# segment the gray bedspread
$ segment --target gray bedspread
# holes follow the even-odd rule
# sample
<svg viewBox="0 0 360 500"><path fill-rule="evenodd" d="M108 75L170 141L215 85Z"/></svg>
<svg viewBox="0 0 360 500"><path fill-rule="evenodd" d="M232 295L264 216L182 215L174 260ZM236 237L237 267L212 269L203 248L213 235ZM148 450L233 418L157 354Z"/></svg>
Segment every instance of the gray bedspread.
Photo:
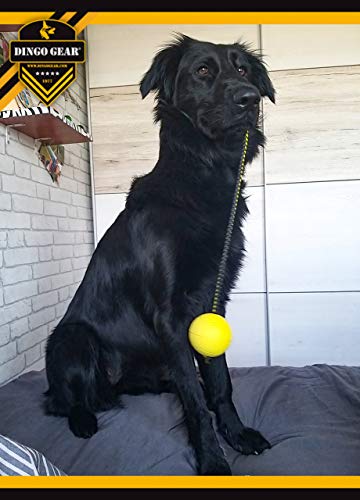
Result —
<svg viewBox="0 0 360 500"><path fill-rule="evenodd" d="M234 391L234 401L238 411L245 424L261 431L274 446L259 456L243 456L230 448L223 439L219 437L234 475L360 475L360 367L316 365L301 368L281 367L231 368ZM69 475L192 475L196 474L194 453L188 442L188 437L181 406L176 396L171 394L132 396L123 396L125 408L106 412L99 415L100 430L90 440L78 439L69 431L66 419L44 415L42 408L42 394L46 387L45 372L31 372L0 388L0 433L38 450L57 466Z"/></svg>

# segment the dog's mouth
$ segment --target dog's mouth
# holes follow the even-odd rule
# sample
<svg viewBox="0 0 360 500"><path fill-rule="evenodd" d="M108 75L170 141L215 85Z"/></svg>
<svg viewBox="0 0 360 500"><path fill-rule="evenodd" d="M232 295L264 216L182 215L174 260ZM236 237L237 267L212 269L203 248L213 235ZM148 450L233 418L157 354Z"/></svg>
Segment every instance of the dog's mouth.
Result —
<svg viewBox="0 0 360 500"><path fill-rule="evenodd" d="M213 113L205 112L198 115L197 123L200 130L206 135L212 139L220 138L229 133L241 132L247 129L255 128L258 124L259 118L259 108L258 106L248 110L234 114L229 117L225 117L224 113L214 112Z"/></svg>

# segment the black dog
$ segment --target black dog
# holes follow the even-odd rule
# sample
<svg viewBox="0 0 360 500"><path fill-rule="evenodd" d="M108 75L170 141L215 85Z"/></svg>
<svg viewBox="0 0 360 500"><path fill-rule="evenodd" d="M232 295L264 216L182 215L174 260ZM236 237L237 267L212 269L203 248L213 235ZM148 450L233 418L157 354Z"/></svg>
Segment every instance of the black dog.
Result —
<svg viewBox="0 0 360 500"><path fill-rule="evenodd" d="M187 334L189 325L196 316L211 310L216 278L237 175L245 131L250 130L247 162L252 160L265 139L257 127L261 95L274 102L274 90L265 68L259 57L243 44L219 45L197 41L182 35L159 52L142 80L140 88L143 98L151 91L157 91L156 119L161 122L159 159L153 171L133 181L125 208L98 244L84 277L65 315L48 340L46 364L49 385L46 400L47 413L68 416L70 428L77 437L89 437L97 431L96 412L118 405L121 393L139 394L149 392L175 391L181 399L186 417L190 440L195 449L200 474L220 475L231 474L213 428L208 407L216 413L220 431L232 447L245 454L258 454L271 445L259 433L242 425L232 401L232 387L224 354L207 362L190 348ZM225 316L225 307L239 271L244 249L244 237L240 225L247 213L245 201L241 196L220 303L220 313ZM204 385L205 396L198 378L193 357L197 359Z"/></svg>

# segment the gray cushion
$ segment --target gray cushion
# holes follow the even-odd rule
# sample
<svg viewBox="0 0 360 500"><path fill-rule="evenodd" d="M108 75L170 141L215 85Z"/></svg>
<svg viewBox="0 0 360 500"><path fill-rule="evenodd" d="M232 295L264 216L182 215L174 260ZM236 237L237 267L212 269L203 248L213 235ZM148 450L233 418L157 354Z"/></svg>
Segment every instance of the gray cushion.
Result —
<svg viewBox="0 0 360 500"><path fill-rule="evenodd" d="M223 439L219 437L234 475L360 475L360 367L350 367L315 365L301 368L277 367L233 368L231 372L234 389L234 401L239 413L245 424L260 430L274 446L259 456L243 456L230 448ZM44 415L42 408L42 394L46 387L46 378L44 372L31 372L0 388L0 433L40 451L55 465L69 475L192 475L196 474L194 453L188 442L187 430L183 420L182 408L176 396L171 394L132 396L122 396L126 408L108 411L99 415L100 430L89 440L77 439L69 430L66 419Z"/></svg>

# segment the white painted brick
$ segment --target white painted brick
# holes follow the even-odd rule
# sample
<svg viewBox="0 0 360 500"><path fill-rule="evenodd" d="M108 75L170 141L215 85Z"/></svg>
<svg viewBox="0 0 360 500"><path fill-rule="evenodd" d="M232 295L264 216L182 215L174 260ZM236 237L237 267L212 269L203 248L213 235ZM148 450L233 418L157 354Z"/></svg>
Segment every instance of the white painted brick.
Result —
<svg viewBox="0 0 360 500"><path fill-rule="evenodd" d="M11 285L4 287L4 295L5 303L8 304L30 297L34 296L37 292L37 283L34 281L27 281L29 282L24 282Z"/></svg>
<svg viewBox="0 0 360 500"><path fill-rule="evenodd" d="M62 176L61 179L61 188L65 190L70 191L73 193L76 193L77 191L77 182L73 180Z"/></svg>
<svg viewBox="0 0 360 500"><path fill-rule="evenodd" d="M14 140L9 139L11 140L7 146L7 155L11 156L32 164L37 164L37 158L34 149Z"/></svg>
<svg viewBox="0 0 360 500"><path fill-rule="evenodd" d="M59 267L60 267L58 262L45 262L43 263L35 264L33 267L33 274L34 278L40 278L56 274L59 272Z"/></svg>
<svg viewBox="0 0 360 500"><path fill-rule="evenodd" d="M38 360L38 361L31 365L26 367L23 372L24 373L26 373L32 371L42 371L45 367L45 360L46 359L42 358Z"/></svg>
<svg viewBox="0 0 360 500"><path fill-rule="evenodd" d="M19 141L20 143L29 147L33 149L35 143L33 138L27 135L26 135L20 131L22 129L19 129L18 133L19 137Z"/></svg>
<svg viewBox="0 0 360 500"><path fill-rule="evenodd" d="M73 276L72 272L68 272L68 273L59 274L52 277L52 288L55 289L70 285L73 283Z"/></svg>
<svg viewBox="0 0 360 500"><path fill-rule="evenodd" d="M13 194L13 209L18 212L27 212L41 214L44 210L43 203L45 203L41 200L27 196Z"/></svg>
<svg viewBox="0 0 360 500"><path fill-rule="evenodd" d="M6 248L7 246L7 233L6 231L2 231L1 233L0 231L0 248Z"/></svg>
<svg viewBox="0 0 360 500"><path fill-rule="evenodd" d="M51 176L50 175L44 167L36 166L38 167L33 166L31 170L31 178L36 182L38 182L44 184L48 186L52 184Z"/></svg>
<svg viewBox="0 0 360 500"><path fill-rule="evenodd" d="M50 195L50 190L49 186L44 185L40 184L37 184L36 187L37 197L40 198L45 199L49 199Z"/></svg>
<svg viewBox="0 0 360 500"><path fill-rule="evenodd" d="M92 254L93 250L93 246L89 244L80 244L74 247L74 255L75 257L88 256Z"/></svg>
<svg viewBox="0 0 360 500"><path fill-rule="evenodd" d="M11 339L15 339L21 336L29 331L28 320L27 316L11 323L10 327L11 333Z"/></svg>
<svg viewBox="0 0 360 500"><path fill-rule="evenodd" d="M92 209L88 208L77 207L77 214L79 218L90 220L92 221Z"/></svg>
<svg viewBox="0 0 360 500"><path fill-rule="evenodd" d="M54 243L58 245L59 244L74 244L75 242L75 233L65 232L64 232L59 231L54 233Z"/></svg>
<svg viewBox="0 0 360 500"><path fill-rule="evenodd" d="M46 277L38 280L39 293L43 293L48 291L51 290L52 286L51 279L50 277Z"/></svg>
<svg viewBox="0 0 360 500"><path fill-rule="evenodd" d="M73 258L72 261L73 269L77 269L86 268L88 265L90 261L90 257L88 256L83 256L85 257L81 257Z"/></svg>
<svg viewBox="0 0 360 500"><path fill-rule="evenodd" d="M31 166L26 162L21 161L16 159L15 162L15 174L20 177L30 178L30 170Z"/></svg>
<svg viewBox="0 0 360 500"><path fill-rule="evenodd" d="M0 228L7 228L11 229L16 228L30 228L30 215L26 214L12 213L13 212L8 213L0 212Z"/></svg>
<svg viewBox="0 0 360 500"><path fill-rule="evenodd" d="M69 221L66 219L61 218L61 219L58 220L58 226L59 230L63 231L65 230L69 230Z"/></svg>
<svg viewBox="0 0 360 500"><path fill-rule="evenodd" d="M65 287L63 288L58 290L59 296L59 301L62 302L68 299L69 299L69 287Z"/></svg>
<svg viewBox="0 0 360 500"><path fill-rule="evenodd" d="M64 315L68 307L69 303L69 301L66 301L61 303L56 306L56 318L62 318Z"/></svg>
<svg viewBox="0 0 360 500"><path fill-rule="evenodd" d="M60 245L58 246L53 246L53 257L55 260L60 259L68 258L73 256L73 246L69 245Z"/></svg>
<svg viewBox="0 0 360 500"><path fill-rule="evenodd" d="M76 219L69 219L68 221L69 229L75 231L85 231L88 229L86 220Z"/></svg>
<svg viewBox="0 0 360 500"><path fill-rule="evenodd" d="M76 280L78 282L75 282L75 277L74 278L74 283L71 285L69 287L70 298L73 298L79 286L82 279L82 277L80 280ZM79 272L80 271L75 271L74 274L78 274Z"/></svg>
<svg viewBox="0 0 360 500"><path fill-rule="evenodd" d="M78 218L77 207L73 206L68 206L67 209L67 213L68 217L74 218Z"/></svg>
<svg viewBox="0 0 360 500"><path fill-rule="evenodd" d="M90 233L83 233L83 241L86 243L90 243L94 244L94 237L92 232Z"/></svg>
<svg viewBox="0 0 360 500"><path fill-rule="evenodd" d="M40 311L32 314L29 318L29 323L30 329L33 329L45 324L55 319L55 308L53 307L48 307L48 308L40 310Z"/></svg>
<svg viewBox="0 0 360 500"><path fill-rule="evenodd" d="M0 154L0 172L4 173L5 174L13 174L14 172L14 159L2 154Z"/></svg>
<svg viewBox="0 0 360 500"><path fill-rule="evenodd" d="M2 176L3 184L3 191L8 192L20 194L24 194L29 196L36 197L36 184L30 180L14 176L4 175Z"/></svg>
<svg viewBox="0 0 360 500"><path fill-rule="evenodd" d="M36 312L45 307L49 307L49 306L57 304L59 302L58 298L58 294L57 291L50 291L52 292L45 293L32 298L32 303L33 311Z"/></svg>
<svg viewBox="0 0 360 500"><path fill-rule="evenodd" d="M75 282L81 282L84 276L86 269L78 269L73 271L74 279Z"/></svg>
<svg viewBox="0 0 360 500"><path fill-rule="evenodd" d="M44 204L44 213L47 215L52 215L58 217L66 217L67 213L67 209L66 205L61 203L50 201L45 201Z"/></svg>
<svg viewBox="0 0 360 500"><path fill-rule="evenodd" d="M17 339L17 344L18 352L21 353L27 350L46 339L48 335L48 329L46 325L40 327Z"/></svg>
<svg viewBox="0 0 360 500"><path fill-rule="evenodd" d="M0 136L0 154L5 154L5 138L4 136Z"/></svg>
<svg viewBox="0 0 360 500"><path fill-rule="evenodd" d="M10 339L10 329L9 325L4 325L0 327L0 346L2 346L8 343Z"/></svg>
<svg viewBox="0 0 360 500"><path fill-rule="evenodd" d="M49 231L26 231L25 234L25 241L27 246L45 246L49 245L53 243L53 233Z"/></svg>
<svg viewBox="0 0 360 500"><path fill-rule="evenodd" d="M71 259L69 259L59 260L60 264L60 271L61 273L71 271L72 269L72 264Z"/></svg>
<svg viewBox="0 0 360 500"><path fill-rule="evenodd" d="M74 177L74 168L68 164L66 164L66 168L63 169L62 174L62 180L65 176L66 177L70 179L73 179Z"/></svg>
<svg viewBox="0 0 360 500"><path fill-rule="evenodd" d="M32 279L32 270L31 266L27 265L19 266L9 268L3 267L0 271L0 275L4 286L24 281L28 281Z"/></svg>
<svg viewBox="0 0 360 500"><path fill-rule="evenodd" d="M35 215L37 216L32 216L32 228L34 229L45 230L43 229L55 230L59 227L58 226L57 218L55 217L43 215Z"/></svg>
<svg viewBox="0 0 360 500"><path fill-rule="evenodd" d="M85 171L83 172L88 172L89 170L89 163L86 159L82 159L80 160L80 164L79 166L80 170Z"/></svg>
<svg viewBox="0 0 360 500"><path fill-rule="evenodd" d="M73 194L72 197L72 204L78 207L78 206L86 208L90 208L91 204L91 200L89 197L78 194Z"/></svg>
<svg viewBox="0 0 360 500"><path fill-rule="evenodd" d="M88 195L89 197L89 193L88 186L86 184L78 183L78 193L84 195Z"/></svg>
<svg viewBox="0 0 360 500"><path fill-rule="evenodd" d="M52 321L47 325L48 329L48 334L49 336L53 332L55 328L58 324L59 323L59 319L56 319Z"/></svg>
<svg viewBox="0 0 360 500"><path fill-rule="evenodd" d="M39 258L41 262L48 261L50 261L52 258L52 247L50 246L46 247L41 247L37 250L39 250Z"/></svg>
<svg viewBox="0 0 360 500"><path fill-rule="evenodd" d="M71 193L61 188L52 187L51 189L50 187L50 198L52 201L59 202L67 204L71 204Z"/></svg>
<svg viewBox="0 0 360 500"><path fill-rule="evenodd" d="M77 233L73 233L75 234L76 244L82 244L84 240L84 236L82 235L85 233L79 232Z"/></svg>
<svg viewBox="0 0 360 500"><path fill-rule="evenodd" d="M79 181L85 184L90 185L90 176L88 173L81 170L74 170L74 178Z"/></svg>
<svg viewBox="0 0 360 500"><path fill-rule="evenodd" d="M16 358L8 362L1 366L0 375L0 385L8 381L22 372L25 366L25 355L18 355Z"/></svg>
<svg viewBox="0 0 360 500"><path fill-rule="evenodd" d="M31 302L29 298L25 300L21 301L9 306L4 306L1 311L0 320L0 325L8 323L14 320L22 317L27 316L31 313Z"/></svg>
<svg viewBox="0 0 360 500"><path fill-rule="evenodd" d="M2 193L0 191L0 210L11 210L11 196L10 194Z"/></svg>
<svg viewBox="0 0 360 500"><path fill-rule="evenodd" d="M42 342L41 341L40 348L41 352L41 356L43 357L47 354L46 353L47 340L46 340Z"/></svg>
<svg viewBox="0 0 360 500"><path fill-rule="evenodd" d="M3 265L3 252L4 251L0 250L0 269Z"/></svg>
<svg viewBox="0 0 360 500"><path fill-rule="evenodd" d="M8 231L8 247L11 248L23 247L24 245L24 231L15 230L13 231Z"/></svg>
<svg viewBox="0 0 360 500"><path fill-rule="evenodd" d="M25 352L26 366L30 366L40 359L41 355L41 351L40 344L36 345Z"/></svg>
<svg viewBox="0 0 360 500"><path fill-rule="evenodd" d="M76 169L80 169L80 159L79 155L75 155L72 153L71 152L68 156L69 158L68 160L70 165L72 165ZM77 171L79 170L74 170Z"/></svg>
<svg viewBox="0 0 360 500"><path fill-rule="evenodd" d="M0 347L0 365L1 365L16 357L17 352L16 347L16 341L14 341Z"/></svg>
<svg viewBox="0 0 360 500"><path fill-rule="evenodd" d="M17 249L5 250L4 253L5 264L8 266L12 266L30 263L38 262L38 248L15 248Z"/></svg>

